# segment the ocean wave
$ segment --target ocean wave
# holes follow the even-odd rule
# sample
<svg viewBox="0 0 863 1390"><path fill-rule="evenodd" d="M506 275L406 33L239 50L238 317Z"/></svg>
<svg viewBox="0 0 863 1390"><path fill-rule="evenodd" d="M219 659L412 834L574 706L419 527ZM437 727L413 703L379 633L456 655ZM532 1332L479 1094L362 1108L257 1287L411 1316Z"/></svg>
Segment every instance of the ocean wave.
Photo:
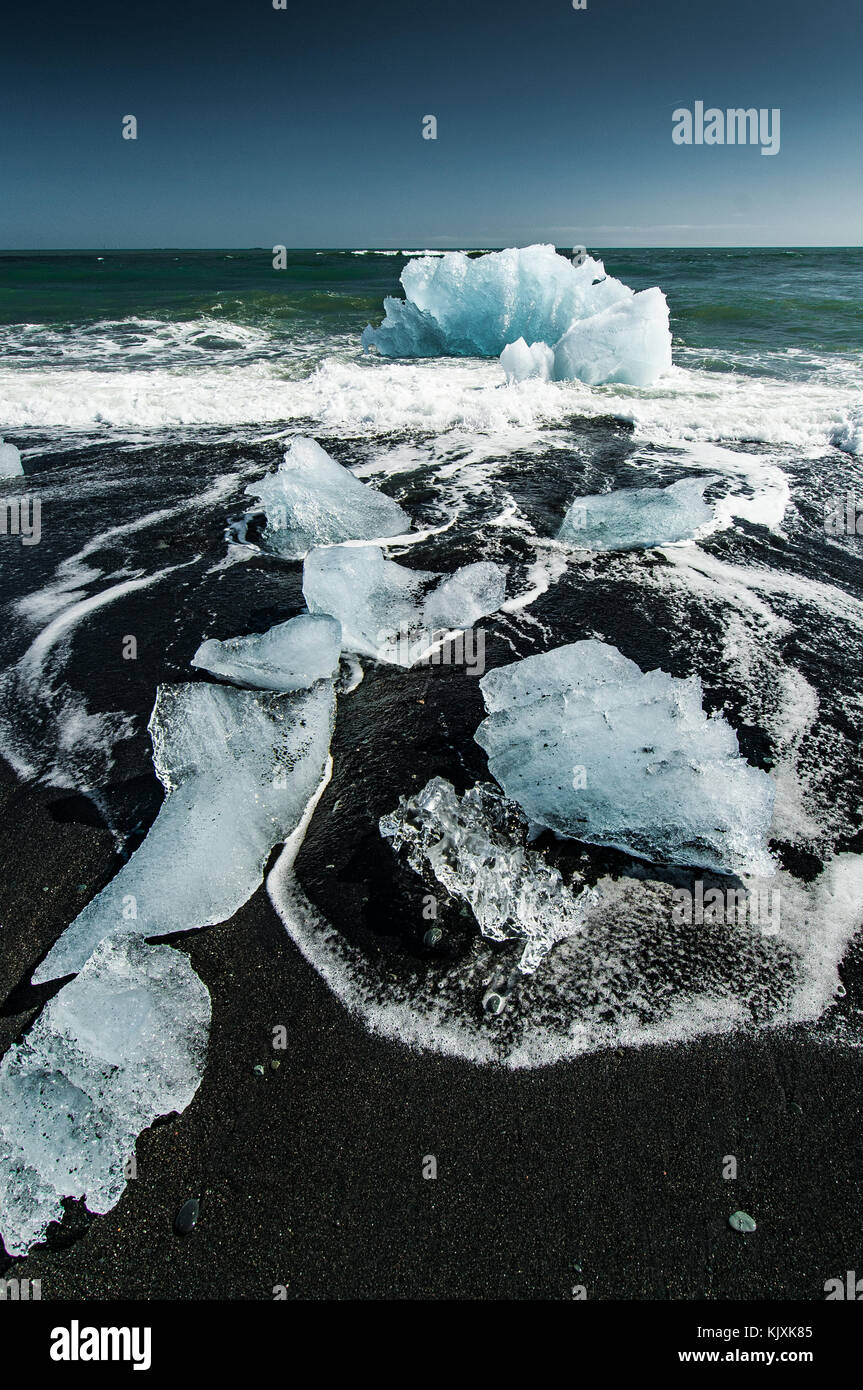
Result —
<svg viewBox="0 0 863 1390"><path fill-rule="evenodd" d="M157 365L148 370L44 369L0 370L0 426L9 437L17 430L86 431L99 427L146 432L171 427L289 425L294 421L311 421L326 434L467 430L482 434L514 427L539 429L564 424L574 417L614 417L630 423L638 436L655 441L751 442L802 448L856 450L859 445L859 427L849 415L848 400L854 366L804 382L676 366L651 387L590 387L578 382L551 383L535 379L506 386L500 364L469 359L443 359L412 363L364 361L354 357L328 356L310 372L279 359L204 366L179 372Z"/></svg>

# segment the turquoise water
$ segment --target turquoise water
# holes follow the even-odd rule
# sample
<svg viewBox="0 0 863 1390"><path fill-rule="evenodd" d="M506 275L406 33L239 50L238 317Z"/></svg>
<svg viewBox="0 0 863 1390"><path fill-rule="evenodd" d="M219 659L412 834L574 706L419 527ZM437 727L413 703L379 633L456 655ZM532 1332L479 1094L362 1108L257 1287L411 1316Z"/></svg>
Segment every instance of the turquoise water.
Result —
<svg viewBox="0 0 863 1390"><path fill-rule="evenodd" d="M399 293L398 276L407 258L403 255L308 250L288 252L286 270L273 270L271 249L219 251L80 252L0 255L0 325L47 325L57 329L137 318L178 322L219 316L224 322L267 330L276 344L299 333L351 334L380 318L383 295ZM859 352L863 326L863 249L739 249L613 249L600 252L609 273L640 290L658 283L668 296L675 344L722 357L732 351L800 349L813 354Z"/></svg>

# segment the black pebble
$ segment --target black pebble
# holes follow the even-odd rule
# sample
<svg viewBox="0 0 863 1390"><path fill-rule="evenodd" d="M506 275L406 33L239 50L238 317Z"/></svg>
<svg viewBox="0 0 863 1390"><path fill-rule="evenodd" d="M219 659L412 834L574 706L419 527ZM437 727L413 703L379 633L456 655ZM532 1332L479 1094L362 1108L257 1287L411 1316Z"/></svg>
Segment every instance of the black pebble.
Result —
<svg viewBox="0 0 863 1390"><path fill-rule="evenodd" d="M192 1231L198 1219L200 1208L200 1201L196 1198L191 1198L180 1207L174 1219L174 1232L179 1235L187 1235Z"/></svg>

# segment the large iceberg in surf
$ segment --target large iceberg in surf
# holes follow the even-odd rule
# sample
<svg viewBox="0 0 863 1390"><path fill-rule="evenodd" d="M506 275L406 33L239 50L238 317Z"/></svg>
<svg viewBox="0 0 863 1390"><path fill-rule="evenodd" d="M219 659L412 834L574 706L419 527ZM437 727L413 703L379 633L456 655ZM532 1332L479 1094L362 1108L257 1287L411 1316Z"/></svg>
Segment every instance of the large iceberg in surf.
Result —
<svg viewBox="0 0 863 1390"><path fill-rule="evenodd" d="M410 529L411 520L395 501L354 477L352 473L333 459L311 438L296 438L288 449L278 470L246 488L247 494L258 498L266 513L267 523L263 536L264 546L285 558L302 559L313 546L339 543L349 540L383 538L406 533Z"/></svg>
<svg viewBox="0 0 863 1390"><path fill-rule="evenodd" d="M103 1214L115 1205L124 1190L137 1136L159 1116L185 1110L195 1094L203 1073L211 1012L209 993L184 954L165 945L147 945L137 936L124 933L99 945L78 975L52 998L23 1040L9 1049L0 1065L0 1230L9 1255L22 1255L45 1236L49 1222L63 1219L62 1197L85 1198L89 1210Z"/></svg>
<svg viewBox="0 0 863 1390"><path fill-rule="evenodd" d="M471 258L461 251L410 260L400 275L407 299L385 298L385 319L377 330L369 326L363 332L362 344L387 356L500 356L510 380L536 375L557 379L577 378L591 383L618 382L644 386L672 364L667 302L658 287L638 293L605 272L602 262L588 256L578 265L557 253L552 245L535 245Z"/></svg>
<svg viewBox="0 0 863 1390"><path fill-rule="evenodd" d="M0 478L14 477L23 475L23 470L20 452L16 446L10 443L6 443L0 435Z"/></svg>
<svg viewBox="0 0 863 1390"><path fill-rule="evenodd" d="M306 613L272 627L264 633L220 640L210 639L200 645L191 660L192 665L239 685L252 688L288 692L311 687L320 679L331 679L338 672L341 646L341 628L337 620L329 616Z"/></svg>
<svg viewBox="0 0 863 1390"><path fill-rule="evenodd" d="M330 614L339 620L342 630L342 650L408 668L438 646L444 633L471 627L477 620L498 610L505 599L506 569L492 562L480 562L463 566L448 577L435 572L411 569L385 559L380 548L372 546L354 547L342 546L312 550L304 564L303 593L310 612Z"/></svg>
<svg viewBox="0 0 863 1390"><path fill-rule="evenodd" d="M155 769L168 794L145 840L109 883L69 925L33 975L36 983L78 971L100 940L126 928L146 937L184 931L226 920L246 902L260 882L270 851L296 829L326 769L335 711L333 683L320 681L312 690L283 696L202 683L160 686L149 725Z"/></svg>
<svg viewBox="0 0 863 1390"><path fill-rule="evenodd" d="M688 539L714 519L713 509L703 500L706 487L719 480L717 475L685 478L665 488L623 489L604 494L584 496L576 499L569 509L558 533L558 539L587 550L598 551L641 549Z"/></svg>
<svg viewBox="0 0 863 1390"><path fill-rule="evenodd" d="M530 975L555 943L580 931L588 910L599 901L595 890L582 887L580 893L567 886L558 870L549 865L540 853L525 848L528 826L518 807L489 785L477 785L460 798L450 782L436 776L415 796L400 799L399 808L380 819L380 834L392 840L394 851L405 850L408 863L421 877L430 873L447 891L468 904L484 936L499 942L514 940L524 943L518 969Z"/></svg>
<svg viewBox="0 0 863 1390"><path fill-rule="evenodd" d="M587 639L490 671L480 681L488 714L474 737L488 755L490 771L509 797L518 802L529 819L565 837L615 847L650 862L702 866L726 873L773 874L776 866L765 845L771 822L775 787L769 776L742 759L735 732L720 714L704 714L701 683L697 675L679 680L657 669L646 674L611 645Z"/></svg>

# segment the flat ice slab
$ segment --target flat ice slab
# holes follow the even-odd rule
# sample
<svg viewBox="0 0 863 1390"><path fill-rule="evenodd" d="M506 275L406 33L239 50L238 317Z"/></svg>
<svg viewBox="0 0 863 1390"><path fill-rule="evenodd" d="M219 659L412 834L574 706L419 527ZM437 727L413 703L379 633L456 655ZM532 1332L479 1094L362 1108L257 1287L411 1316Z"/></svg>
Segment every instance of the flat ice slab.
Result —
<svg viewBox="0 0 863 1390"><path fill-rule="evenodd" d="M319 680L332 678L338 671L341 646L341 628L337 620L325 615L301 614L294 618L274 626L264 633L220 640L210 639L202 644L191 659L191 665L245 687L286 692L309 688Z"/></svg>
<svg viewBox="0 0 863 1390"><path fill-rule="evenodd" d="M700 678L676 679L657 669L646 674L611 645L588 639L488 672L480 682L488 714L474 737L488 755L490 770L509 798L516 800L530 819L568 838L615 847L651 862L703 866L727 873L773 874L776 866L766 846L776 788L770 777L741 758L735 732L720 714L704 715Z"/></svg>
<svg viewBox="0 0 863 1390"><path fill-rule="evenodd" d="M302 559L313 546L339 543L354 539L374 539L404 534L410 530L411 520L395 501L362 482L330 456L311 438L297 438L289 447L278 470L246 488L247 494L258 498L266 513L267 523L263 538L265 547L285 558Z"/></svg>
<svg viewBox="0 0 863 1390"><path fill-rule="evenodd" d="M685 478L665 488L621 489L608 493L577 498L568 511L557 537L572 545L594 551L642 549L691 538L714 519L713 509L704 500L703 494L707 487L718 480L718 475Z"/></svg>
<svg viewBox="0 0 863 1390"><path fill-rule="evenodd" d="M540 853L525 848L528 825L519 808L491 786L477 785L460 798L447 780L435 777L414 797L400 799L399 808L380 819L380 834L392 840L394 851L405 850L408 863L421 877L430 873L447 891L469 905L483 935L494 941L518 940L524 943L518 969L530 975L556 942L580 931L587 912L599 899L592 888L574 892Z"/></svg>
<svg viewBox="0 0 863 1390"><path fill-rule="evenodd" d="M435 647L444 632L469 628L480 618L496 611L505 599L506 571L494 562L480 562L462 567L449 576L407 568L384 558L382 550L374 546L350 547L319 548L310 553L304 565L303 592L310 612L330 614L341 622L343 651L369 656L379 661L409 667Z"/></svg>
<svg viewBox="0 0 863 1390"><path fill-rule="evenodd" d="M406 299L385 298L385 318L379 328L366 327L362 340L364 349L373 347L384 356L500 356L510 381L535 376L558 380L579 379L591 384L613 382L645 386L671 365L671 342L667 301L659 288L636 292L605 272L602 262L589 256L578 266L548 245L535 245L471 258L461 251L410 260L400 275Z"/></svg>
<svg viewBox="0 0 863 1390"><path fill-rule="evenodd" d="M104 1214L118 1202L127 1181L126 1163L134 1152L136 1137L158 1116L185 1110L198 1088L204 1067L211 1012L210 995L183 953L162 945L148 945L135 935L122 934L100 943L77 977L52 998L23 1040L9 1049L0 1065L0 1230L9 1255L22 1255L45 1236L49 1222L63 1218L62 1197L85 1198L89 1210Z"/></svg>
<svg viewBox="0 0 863 1390"><path fill-rule="evenodd" d="M325 772L335 713L333 684L322 681L311 690L290 695L255 692L201 683L160 686L150 723L154 767L168 794L145 840L117 874L66 929L32 977L38 983L78 971L101 939L126 929L145 937L183 931L227 920L249 898L261 880L269 852L296 829Z"/></svg>

